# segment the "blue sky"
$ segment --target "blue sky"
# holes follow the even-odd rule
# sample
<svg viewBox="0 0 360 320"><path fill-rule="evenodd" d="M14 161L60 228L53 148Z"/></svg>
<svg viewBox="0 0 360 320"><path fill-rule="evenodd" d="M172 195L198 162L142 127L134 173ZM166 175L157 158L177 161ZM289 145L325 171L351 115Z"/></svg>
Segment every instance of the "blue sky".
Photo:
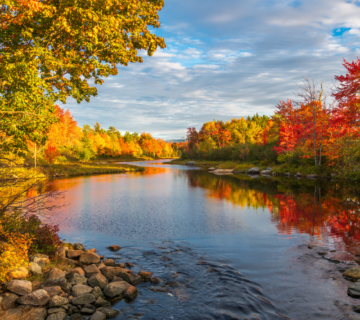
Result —
<svg viewBox="0 0 360 320"><path fill-rule="evenodd" d="M360 53L360 8L358 1L326 0L305 0L301 1L275 0L221 0L165 0L165 6L160 14L161 28L153 31L164 38L168 48L156 52L151 58L144 55L144 63L120 67L118 76L105 79L105 83L98 87L98 96L91 99L90 103L83 102L79 104L69 100L65 107L70 109L79 125L88 124L93 125L97 120L105 129L112 125L122 132L150 132L157 138L176 139L185 137L187 127L193 126L199 129L204 122L215 119L228 120L257 113L271 115L278 101L293 98L305 76L314 78L318 83L322 81L329 92L335 84L334 75L344 74L342 59L354 60Z"/></svg>

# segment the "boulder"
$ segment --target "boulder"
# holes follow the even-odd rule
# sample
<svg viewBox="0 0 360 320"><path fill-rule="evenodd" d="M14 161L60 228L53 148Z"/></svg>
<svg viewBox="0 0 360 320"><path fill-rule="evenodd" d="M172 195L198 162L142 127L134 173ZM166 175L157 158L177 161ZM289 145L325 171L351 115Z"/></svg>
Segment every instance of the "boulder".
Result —
<svg viewBox="0 0 360 320"><path fill-rule="evenodd" d="M94 303L96 300L94 295L92 294L86 294L76 297L72 300L72 304L75 305L81 305Z"/></svg>
<svg viewBox="0 0 360 320"><path fill-rule="evenodd" d="M356 282L354 283L348 287L348 292L347 290L348 295L354 298L360 298L360 282Z"/></svg>
<svg viewBox="0 0 360 320"><path fill-rule="evenodd" d="M157 286L155 287L150 287L149 289L154 292L158 292L169 293L171 291L169 287L163 286Z"/></svg>
<svg viewBox="0 0 360 320"><path fill-rule="evenodd" d="M189 165L195 165L196 164L195 161L188 161L184 164Z"/></svg>
<svg viewBox="0 0 360 320"><path fill-rule="evenodd" d="M158 277L155 277L150 279L151 283L156 284L160 284L161 281L160 280Z"/></svg>
<svg viewBox="0 0 360 320"><path fill-rule="evenodd" d="M105 297L100 287L96 287L91 291L91 295L92 293L95 297L95 299L98 299L100 297L104 299Z"/></svg>
<svg viewBox="0 0 360 320"><path fill-rule="evenodd" d="M33 262L37 263L39 265L43 268L44 267L51 262L48 256L43 254L41 254L37 253L39 254L35 254L30 257L30 261Z"/></svg>
<svg viewBox="0 0 360 320"><path fill-rule="evenodd" d="M20 280L11 280L7 285L7 289L13 293L23 296L24 295L31 293L32 289L32 284L30 281Z"/></svg>
<svg viewBox="0 0 360 320"><path fill-rule="evenodd" d="M51 308L47 310L48 312L48 314L58 313L61 312L65 312L67 311L63 308L60 307L56 308Z"/></svg>
<svg viewBox="0 0 360 320"><path fill-rule="evenodd" d="M137 296L138 292L138 291L135 286L131 286L125 291L124 296L124 298L131 300L135 298Z"/></svg>
<svg viewBox="0 0 360 320"><path fill-rule="evenodd" d="M250 168L247 172L247 173L252 174L258 174L260 171L261 170L257 167L252 167L254 168Z"/></svg>
<svg viewBox="0 0 360 320"><path fill-rule="evenodd" d="M99 270L100 270L106 267L106 266L102 261L99 265L98 263L98 266L97 266Z"/></svg>
<svg viewBox="0 0 360 320"><path fill-rule="evenodd" d="M56 257L55 260L58 265L60 265L65 266L70 268L74 268L77 264L74 260L68 258L62 257Z"/></svg>
<svg viewBox="0 0 360 320"><path fill-rule="evenodd" d="M100 297L98 297L98 298L95 302L95 306L98 307L107 307L111 306L111 303L108 301Z"/></svg>
<svg viewBox="0 0 360 320"><path fill-rule="evenodd" d="M106 259L102 262L107 266L114 266L115 264L114 260L112 259L108 259L110 258Z"/></svg>
<svg viewBox="0 0 360 320"><path fill-rule="evenodd" d="M90 252L95 253L98 251L94 248L90 249L87 249L86 252Z"/></svg>
<svg viewBox="0 0 360 320"><path fill-rule="evenodd" d="M11 293L6 293L2 295L2 300L0 305L2 310L4 310L15 309L16 305L16 301L19 297L18 295Z"/></svg>
<svg viewBox="0 0 360 320"><path fill-rule="evenodd" d="M122 248L120 246L116 245L111 245L113 246L109 246L108 249L115 252L120 250Z"/></svg>
<svg viewBox="0 0 360 320"><path fill-rule="evenodd" d="M119 274L118 275L113 277L111 282L125 281L134 285L140 284L143 281L141 276L139 275L132 274L132 273L125 269L126 270L121 270Z"/></svg>
<svg viewBox="0 0 360 320"><path fill-rule="evenodd" d="M54 313L48 316L46 320L63 320L67 319L68 316L67 315L65 312L60 312L58 313Z"/></svg>
<svg viewBox="0 0 360 320"><path fill-rule="evenodd" d="M53 287L48 287L42 288L46 291L47 291L51 298L52 297L56 295L60 295L59 296L63 294L64 294L64 293L59 286L51 286Z"/></svg>
<svg viewBox="0 0 360 320"><path fill-rule="evenodd" d="M120 313L120 311L109 308L104 308L100 311L104 314L105 314L107 320L108 319L117 317Z"/></svg>
<svg viewBox="0 0 360 320"><path fill-rule="evenodd" d="M33 308L24 315L22 316L21 320L45 320L46 316L47 316L47 312L45 308Z"/></svg>
<svg viewBox="0 0 360 320"><path fill-rule="evenodd" d="M73 296L76 297L86 294L90 293L93 289L92 287L85 285L78 284L78 285L73 286L72 289Z"/></svg>
<svg viewBox="0 0 360 320"><path fill-rule="evenodd" d="M308 177L306 178L312 179L316 179L318 176L315 174L310 174L306 176Z"/></svg>
<svg viewBox="0 0 360 320"><path fill-rule="evenodd" d="M359 280L360 278L360 267L357 267L353 268L346 270L343 274L344 277L349 278L355 280Z"/></svg>
<svg viewBox="0 0 360 320"><path fill-rule="evenodd" d="M59 269L54 267L55 268L51 268L45 275L45 279L48 280L53 280L58 279L65 278L66 273L63 271Z"/></svg>
<svg viewBox="0 0 360 320"><path fill-rule="evenodd" d="M190 299L190 296L186 289L182 288L178 288L174 290L174 293L178 298L180 302L185 302Z"/></svg>
<svg viewBox="0 0 360 320"><path fill-rule="evenodd" d="M17 303L25 305L42 306L47 304L50 300L51 299L49 294L45 290L41 289L39 289L21 297L16 300Z"/></svg>
<svg viewBox="0 0 360 320"><path fill-rule="evenodd" d="M22 317L23 313L21 310L17 309L8 309L10 310L0 312L0 319L5 320L18 320Z"/></svg>
<svg viewBox="0 0 360 320"><path fill-rule="evenodd" d="M101 272L106 278L110 279L117 275L121 272L121 268L119 267L105 267L101 269Z"/></svg>
<svg viewBox="0 0 360 320"><path fill-rule="evenodd" d="M270 167L268 167L264 170L271 171L273 169Z"/></svg>
<svg viewBox="0 0 360 320"><path fill-rule="evenodd" d="M269 170L264 170L259 173L262 175L270 175L271 173L271 171Z"/></svg>
<svg viewBox="0 0 360 320"><path fill-rule="evenodd" d="M128 283L124 281L120 281L122 282L113 282L105 286L103 292L107 297L112 299L113 298L118 297L122 298L125 292L131 285Z"/></svg>
<svg viewBox="0 0 360 320"><path fill-rule="evenodd" d="M84 251L82 250L69 250L66 252L66 256L70 259L75 259L80 257L83 252L84 254Z"/></svg>
<svg viewBox="0 0 360 320"><path fill-rule="evenodd" d="M68 282L72 285L80 284L87 285L87 278L76 273L69 273L67 276L67 278Z"/></svg>
<svg viewBox="0 0 360 320"><path fill-rule="evenodd" d="M74 250L80 250L84 251L85 249L85 247L80 243L75 243L73 246Z"/></svg>
<svg viewBox="0 0 360 320"><path fill-rule="evenodd" d="M97 311L88 319L91 320L104 320L106 319L106 315L103 313L99 311Z"/></svg>
<svg viewBox="0 0 360 320"><path fill-rule="evenodd" d="M92 275L99 274L101 273L99 269L97 268L95 264L92 264L84 267L84 271L86 275L86 277L91 277Z"/></svg>
<svg viewBox="0 0 360 320"><path fill-rule="evenodd" d="M85 276L85 273L83 269L79 267L72 269L68 272L71 273L76 273L82 276Z"/></svg>
<svg viewBox="0 0 360 320"><path fill-rule="evenodd" d="M83 314L90 315L94 314L96 310L94 309L96 308L91 305L87 305L83 307L80 312Z"/></svg>
<svg viewBox="0 0 360 320"><path fill-rule="evenodd" d="M19 267L21 268L15 268L8 271L7 276L12 279L23 279L28 277L29 276L29 272L27 268L23 267Z"/></svg>
<svg viewBox="0 0 360 320"><path fill-rule="evenodd" d="M97 274L95 274L88 279L88 284L92 287L100 287L102 290L108 283L108 281L106 277L99 273Z"/></svg>
<svg viewBox="0 0 360 320"><path fill-rule="evenodd" d="M62 279L47 280L41 283L39 287L41 289L48 287L58 286L65 292L69 292L70 288L71 288L71 284L67 282L68 281L64 278L60 278Z"/></svg>
<svg viewBox="0 0 360 320"><path fill-rule="evenodd" d="M66 258L66 252L67 250L63 247L59 247L61 248L57 248L55 252L55 257L61 257Z"/></svg>
<svg viewBox="0 0 360 320"><path fill-rule="evenodd" d="M80 261L82 263L87 265L96 264L100 262L100 256L97 255L93 253L85 252L81 254L79 262Z"/></svg>
<svg viewBox="0 0 360 320"><path fill-rule="evenodd" d="M71 316L70 320L87 320L87 318L83 316L78 313L74 314L73 316Z"/></svg>
<svg viewBox="0 0 360 320"><path fill-rule="evenodd" d="M129 268L135 267L134 266L132 263L128 262L126 262L125 265Z"/></svg>
<svg viewBox="0 0 360 320"><path fill-rule="evenodd" d="M37 275L41 275L42 273L42 269L40 265L34 262L30 262L28 268L29 271L33 274Z"/></svg>
<svg viewBox="0 0 360 320"><path fill-rule="evenodd" d="M151 277L152 277L152 273L151 272L141 271L140 270L139 274L143 280L144 281L150 281Z"/></svg>
<svg viewBox="0 0 360 320"><path fill-rule="evenodd" d="M206 170L210 171L214 171L216 169L213 167L211 167Z"/></svg>
<svg viewBox="0 0 360 320"><path fill-rule="evenodd" d="M49 307L52 308L60 307L69 303L69 300L66 298L55 295L55 296L52 297L49 303Z"/></svg>

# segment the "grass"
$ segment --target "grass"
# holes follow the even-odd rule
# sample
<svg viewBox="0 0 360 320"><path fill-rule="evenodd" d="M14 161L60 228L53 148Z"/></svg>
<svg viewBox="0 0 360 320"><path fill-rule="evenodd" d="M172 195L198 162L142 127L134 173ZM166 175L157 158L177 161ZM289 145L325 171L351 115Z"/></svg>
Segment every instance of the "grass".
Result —
<svg viewBox="0 0 360 320"><path fill-rule="evenodd" d="M68 177L72 176L93 175L98 174L121 173L126 173L144 171L143 167L136 166L124 164L103 163L89 162L78 162L74 163L55 164L51 165L38 167L40 171L47 176L52 177Z"/></svg>

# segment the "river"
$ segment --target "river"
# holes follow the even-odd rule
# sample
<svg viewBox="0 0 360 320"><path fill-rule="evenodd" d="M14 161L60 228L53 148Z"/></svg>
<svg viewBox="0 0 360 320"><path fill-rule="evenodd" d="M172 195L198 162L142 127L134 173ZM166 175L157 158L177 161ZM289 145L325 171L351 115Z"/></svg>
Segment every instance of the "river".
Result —
<svg viewBox="0 0 360 320"><path fill-rule="evenodd" d="M294 178L273 178L226 175L218 176L196 167L167 165L160 161L137 162L146 168L144 172L127 174L114 174L54 180L48 183L45 190L67 190L50 219L52 223L60 224L61 236L70 242L81 242L89 248L95 248L107 257L117 258L117 262L131 261L135 266L134 271L146 270L166 281L171 289L169 293L154 292L148 289L153 285L147 282L139 286L140 295L131 303L121 301L113 307L122 311L117 319L351 319L344 316L344 308L359 302L346 295L346 281L342 279L341 266L354 263L352 259L338 264L332 263L315 253L307 245L321 246L338 251L354 253L358 247L360 236L357 199L357 189L353 186L346 187L327 181L298 180ZM113 243L123 248L117 253L112 253L105 248Z"/></svg>

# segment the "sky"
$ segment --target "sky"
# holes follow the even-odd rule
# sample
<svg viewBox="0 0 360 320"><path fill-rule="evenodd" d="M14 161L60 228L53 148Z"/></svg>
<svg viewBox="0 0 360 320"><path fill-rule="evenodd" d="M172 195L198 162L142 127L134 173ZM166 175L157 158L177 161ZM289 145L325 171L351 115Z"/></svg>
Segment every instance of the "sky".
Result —
<svg viewBox="0 0 360 320"><path fill-rule="evenodd" d="M118 76L106 78L104 84L98 87L98 96L80 104L71 100L63 107L70 110L80 126L87 124L93 125L97 121L106 129L113 125L121 132L147 132L158 138L168 140L185 138L188 126L200 129L203 123L215 119L224 121L256 114L272 115L279 100L294 99L305 76L309 77L320 83L329 91L337 84L333 76L344 74L343 59L354 60L360 55L360 1L346 0L305 0L301 1L275 0L165 0L165 6L160 13L161 29L151 29L158 35L165 38L167 49L159 49L151 58L142 52L143 64L131 64L127 67L119 66Z"/></svg>

